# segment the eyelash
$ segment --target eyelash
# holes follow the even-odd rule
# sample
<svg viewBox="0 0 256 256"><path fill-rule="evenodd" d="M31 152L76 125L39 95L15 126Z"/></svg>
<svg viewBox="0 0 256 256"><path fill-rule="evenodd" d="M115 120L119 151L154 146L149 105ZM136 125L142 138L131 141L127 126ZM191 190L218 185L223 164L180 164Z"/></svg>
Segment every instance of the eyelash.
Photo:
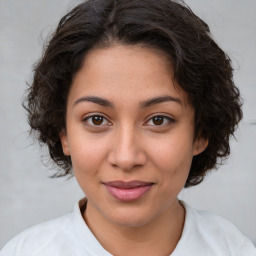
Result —
<svg viewBox="0 0 256 256"><path fill-rule="evenodd" d="M147 123L149 123L149 121L154 122L153 119L156 118L161 118L163 120L163 124L155 125L157 124L153 124L150 126L160 127L165 126L171 123L174 123L175 121L174 119L168 116L162 115L155 115L153 116L149 119L148 119Z"/></svg>
<svg viewBox="0 0 256 256"><path fill-rule="evenodd" d="M85 117L82 121L88 124L90 126L95 127L99 126L97 127L103 126L108 126L112 124L107 120L107 118L100 114L95 114ZM97 117L102 118L104 123L104 121L107 122L107 125L105 124L106 125L98 124L100 125L94 124L92 122L93 122L92 119L95 118ZM92 123L90 123L87 121L91 119L91 122Z"/></svg>
<svg viewBox="0 0 256 256"><path fill-rule="evenodd" d="M109 126L111 125L111 121L110 123L107 118L100 114L95 114L88 116L83 119L82 121L86 123L90 126L95 127L102 127ZM155 115L149 118L147 122L146 126L150 126L161 127L165 126L171 123L173 123L176 121L172 118L164 115L162 115L158 114L160 115ZM155 118L159 118L163 120L163 124L155 125L157 124L147 124L151 121L152 122L154 122L153 119ZM101 123L97 125L98 124L93 124L93 118L102 118L100 119L104 121L108 124L103 124ZM91 122L90 124L88 120L91 120Z"/></svg>

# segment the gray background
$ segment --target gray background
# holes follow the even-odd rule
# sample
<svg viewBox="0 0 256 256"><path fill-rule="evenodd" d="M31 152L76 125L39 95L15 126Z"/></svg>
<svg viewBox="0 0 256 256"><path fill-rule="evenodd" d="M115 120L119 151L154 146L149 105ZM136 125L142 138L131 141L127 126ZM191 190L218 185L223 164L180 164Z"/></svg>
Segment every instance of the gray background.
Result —
<svg viewBox="0 0 256 256"><path fill-rule="evenodd" d="M41 157L46 158L47 152L32 144L33 140L29 137L25 114L20 102L27 84L31 79L32 65L40 55L43 43L49 32L53 30L58 20L68 10L79 2L78 0L43 0L0 0L0 111L1 115L0 138L0 247L15 234L32 225L64 214L71 211L75 202L83 195L75 180L55 179L48 178L52 173L42 164ZM256 242L256 226L255 222L256 210L256 156L255 152L256 132L256 89L255 85L256 77L256 0L250 0L186 0L192 10L209 24L215 39L231 57L235 70L235 80L240 89L244 99L244 118L237 133L237 141L232 140L232 155L224 166L220 168L218 172L213 171L206 179L204 183L197 187L182 191L180 197L196 208L210 210L227 218L237 225L242 232Z"/></svg>

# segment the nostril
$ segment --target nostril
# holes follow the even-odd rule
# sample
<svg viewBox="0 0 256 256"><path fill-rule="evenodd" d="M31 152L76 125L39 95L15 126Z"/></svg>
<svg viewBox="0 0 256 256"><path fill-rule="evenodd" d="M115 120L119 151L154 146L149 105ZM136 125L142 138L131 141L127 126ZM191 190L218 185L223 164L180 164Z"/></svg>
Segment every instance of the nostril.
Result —
<svg viewBox="0 0 256 256"><path fill-rule="evenodd" d="M146 162L147 157L146 156L143 149L144 149L140 139L138 136L139 135L134 129L134 127L129 124L125 124L121 125L116 131L111 142L110 148L108 156L108 161L114 168L118 168L124 171L129 171L135 168L137 169L144 165Z"/></svg>
<svg viewBox="0 0 256 256"><path fill-rule="evenodd" d="M118 168L121 170L126 171L130 171L134 169L137 169L145 165L145 164L147 160L146 155L142 152L135 152L132 154L121 154L120 150L119 152L112 152L108 157L108 161L114 168Z"/></svg>

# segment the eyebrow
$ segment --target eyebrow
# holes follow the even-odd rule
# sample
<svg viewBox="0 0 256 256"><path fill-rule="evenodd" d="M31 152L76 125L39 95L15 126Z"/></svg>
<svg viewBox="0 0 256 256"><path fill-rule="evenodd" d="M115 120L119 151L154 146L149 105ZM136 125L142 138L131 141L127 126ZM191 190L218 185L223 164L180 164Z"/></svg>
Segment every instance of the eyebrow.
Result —
<svg viewBox="0 0 256 256"><path fill-rule="evenodd" d="M77 105L78 103L85 102L92 102L100 105L106 107L112 107L113 109L113 104L109 101L106 99L100 97L94 96L84 96L86 97L82 97L78 99L74 102L73 106Z"/></svg>
<svg viewBox="0 0 256 256"><path fill-rule="evenodd" d="M182 105L182 101L178 98L170 96L161 96L157 97L154 97L140 103L140 108L146 108L151 106L154 105L165 102L175 102L181 105ZM74 106L82 102L91 102L105 107L109 107L113 108L114 106L115 105L108 100L101 97L93 96L84 96L86 97L82 97L76 100L73 105Z"/></svg>
<svg viewBox="0 0 256 256"><path fill-rule="evenodd" d="M155 97L145 101L141 102L140 105L141 108L146 108L151 106L154 105L165 102L175 102L181 105L182 105L182 101L178 98L170 96L162 96L158 97Z"/></svg>

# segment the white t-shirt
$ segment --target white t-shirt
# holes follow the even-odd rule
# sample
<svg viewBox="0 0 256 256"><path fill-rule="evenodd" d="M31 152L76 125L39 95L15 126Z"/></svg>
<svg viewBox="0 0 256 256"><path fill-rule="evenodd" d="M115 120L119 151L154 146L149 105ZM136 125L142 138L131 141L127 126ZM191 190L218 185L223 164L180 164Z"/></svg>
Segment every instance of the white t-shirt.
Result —
<svg viewBox="0 0 256 256"><path fill-rule="evenodd" d="M110 256L111 254L104 249L91 232L82 217L79 204L82 205L85 200L81 200L74 207L73 213L64 216L30 228L24 231L7 243L0 253L0 256L87 256L91 255L95 256ZM195 210L184 203L186 212L185 224L181 238L171 256L256 256L256 249L253 245L250 240L245 237L235 226L223 218L208 212Z"/></svg>

